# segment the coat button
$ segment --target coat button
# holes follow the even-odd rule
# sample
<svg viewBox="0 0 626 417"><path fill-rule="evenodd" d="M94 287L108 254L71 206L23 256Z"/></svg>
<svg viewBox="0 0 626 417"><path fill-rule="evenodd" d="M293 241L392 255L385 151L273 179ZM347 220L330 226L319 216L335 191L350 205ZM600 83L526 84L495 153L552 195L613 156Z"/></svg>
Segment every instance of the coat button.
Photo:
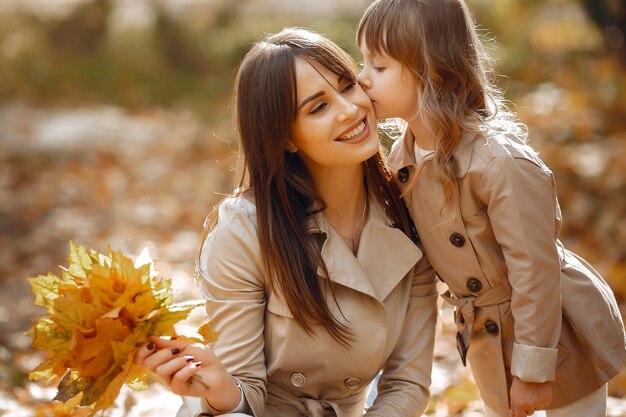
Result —
<svg viewBox="0 0 626 417"><path fill-rule="evenodd" d="M354 389L359 387L361 382L360 378L356 377L353 377L349 378L344 381L344 385L349 389Z"/></svg>
<svg viewBox="0 0 626 417"><path fill-rule="evenodd" d="M492 320L487 320L484 325L486 332L493 335L497 335L499 331L499 328L496 322Z"/></svg>
<svg viewBox="0 0 626 417"><path fill-rule="evenodd" d="M482 284L480 280L476 278L472 277L473 278L468 279L466 283L466 287L469 291L473 293L477 293L481 291L482 287Z"/></svg>
<svg viewBox="0 0 626 417"><path fill-rule="evenodd" d="M408 181L409 177L409 171L407 167L402 167L398 172L398 179L400 183L405 183Z"/></svg>
<svg viewBox="0 0 626 417"><path fill-rule="evenodd" d="M290 379L293 386L297 387L301 387L305 385L306 383L306 378L304 374L297 372L291 374L291 378Z"/></svg>
<svg viewBox="0 0 626 417"><path fill-rule="evenodd" d="M451 234L449 238L451 243L456 247L461 247L463 246L465 242L465 238L460 233L456 233L456 232Z"/></svg>

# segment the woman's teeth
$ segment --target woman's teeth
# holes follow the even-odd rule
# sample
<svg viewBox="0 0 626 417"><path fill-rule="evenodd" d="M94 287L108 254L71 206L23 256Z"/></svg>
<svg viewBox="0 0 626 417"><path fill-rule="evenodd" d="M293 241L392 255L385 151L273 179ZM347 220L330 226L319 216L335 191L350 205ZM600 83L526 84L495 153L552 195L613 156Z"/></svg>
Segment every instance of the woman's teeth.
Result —
<svg viewBox="0 0 626 417"><path fill-rule="evenodd" d="M352 139L356 137L362 133L365 129L365 122L363 121L354 129L346 134L339 137L339 140L343 141Z"/></svg>

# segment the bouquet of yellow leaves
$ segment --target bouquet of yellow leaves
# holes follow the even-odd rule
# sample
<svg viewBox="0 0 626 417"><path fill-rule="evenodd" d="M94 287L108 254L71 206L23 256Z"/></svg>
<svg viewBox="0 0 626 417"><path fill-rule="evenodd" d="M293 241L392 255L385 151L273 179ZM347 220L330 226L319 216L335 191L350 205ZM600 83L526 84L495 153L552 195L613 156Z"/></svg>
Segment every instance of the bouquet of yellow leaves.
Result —
<svg viewBox="0 0 626 417"><path fill-rule="evenodd" d="M35 304L47 308L47 313L34 324L30 333L33 338L33 346L48 353L48 359L28 375L35 380L58 381L58 392L54 400L61 401L64 409L81 407L81 415L92 415L112 405L124 382L134 389L147 389L148 371L135 365L133 361L135 351L152 336L175 336L174 324L186 318L193 308L203 305L203 300L172 304L171 280L159 278L145 249L135 262L120 252L114 252L109 248L106 255L70 243L69 264L60 278L50 273L29 279L36 298ZM207 344L216 338L207 322L197 331L206 340L192 339Z"/></svg>

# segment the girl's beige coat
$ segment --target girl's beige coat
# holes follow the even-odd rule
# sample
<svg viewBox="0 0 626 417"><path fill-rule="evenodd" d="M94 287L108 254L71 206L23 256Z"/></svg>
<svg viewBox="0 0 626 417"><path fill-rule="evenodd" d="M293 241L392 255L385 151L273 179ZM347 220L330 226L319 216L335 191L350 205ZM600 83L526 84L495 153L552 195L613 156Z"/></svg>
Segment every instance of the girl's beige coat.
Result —
<svg viewBox="0 0 626 417"><path fill-rule="evenodd" d="M436 277L417 246L399 230L393 227L374 201L370 200L369 216L363 230L357 259L320 214L309 223L309 231L322 245L321 253L330 276L317 278L335 286L336 305L329 291L326 295L332 313L352 330L355 339L350 348L341 346L316 324L313 336L303 331L280 296L268 290L256 231L256 208L249 199L233 198L225 201L220 207L218 224L201 249L200 267L203 294L207 300L207 312L220 333L212 348L241 386L255 417L290 417L335 415L339 417L356 417L362 415L367 385L385 367L379 386L379 396L366 416L403 417L420 415L427 405L436 318ZM205 402L204 410L215 413Z"/></svg>
<svg viewBox="0 0 626 417"><path fill-rule="evenodd" d="M450 291L447 300L455 305L460 349L469 344L467 356L484 401L503 416L508 416L511 374L527 381L541 382L555 380L551 409L574 401L599 388L618 372L626 356L623 323L612 292L606 283L588 263L563 247L558 239L561 226L561 217L553 175L532 149L512 133L465 134L454 155L458 165L455 194L450 205L446 207L441 185L436 178L431 156L417 162L414 155L414 139L409 133L394 145L389 161L415 223L427 257L439 276L448 284Z"/></svg>

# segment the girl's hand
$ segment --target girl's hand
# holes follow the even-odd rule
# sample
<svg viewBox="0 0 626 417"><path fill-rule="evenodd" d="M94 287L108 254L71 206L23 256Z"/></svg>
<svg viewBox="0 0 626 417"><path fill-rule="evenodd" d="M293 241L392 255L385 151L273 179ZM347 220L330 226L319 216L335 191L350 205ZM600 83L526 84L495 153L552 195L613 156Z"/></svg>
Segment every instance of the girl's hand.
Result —
<svg viewBox="0 0 626 417"><path fill-rule="evenodd" d="M541 383L525 382L514 376L510 392L511 402L510 417L524 417L528 415L532 415L535 411L545 409L550 403L552 399L552 382Z"/></svg>
<svg viewBox="0 0 626 417"><path fill-rule="evenodd" d="M135 363L149 370L160 378L175 394L183 396L205 397L210 405L217 410L232 410L238 405L241 398L241 393L234 380L208 346L184 340L168 340L157 337L150 337L150 343L138 349L135 355Z"/></svg>

